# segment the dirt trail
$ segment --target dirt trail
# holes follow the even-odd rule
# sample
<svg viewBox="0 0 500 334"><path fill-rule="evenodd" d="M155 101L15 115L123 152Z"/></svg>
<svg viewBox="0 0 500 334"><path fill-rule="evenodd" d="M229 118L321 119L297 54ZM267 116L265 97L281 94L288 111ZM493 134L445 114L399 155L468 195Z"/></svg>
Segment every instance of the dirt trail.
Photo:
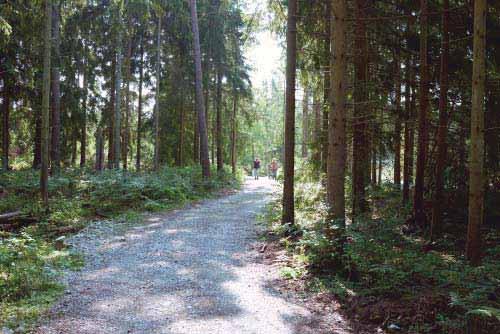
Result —
<svg viewBox="0 0 500 334"><path fill-rule="evenodd" d="M342 330L324 330L320 316L309 310L292 297L285 296L273 288L273 282L279 278L278 268L258 260L259 254L255 246L258 236L256 217L270 199L275 188L273 183L265 178L257 181L248 180L241 191L231 196L205 201L198 205L165 215L148 216L145 222L119 229L108 223L94 226L72 238L71 243L86 254L88 259L82 271L72 273L66 278L69 288L38 329L36 333L72 333L105 334L109 333L236 334L348 333Z"/></svg>

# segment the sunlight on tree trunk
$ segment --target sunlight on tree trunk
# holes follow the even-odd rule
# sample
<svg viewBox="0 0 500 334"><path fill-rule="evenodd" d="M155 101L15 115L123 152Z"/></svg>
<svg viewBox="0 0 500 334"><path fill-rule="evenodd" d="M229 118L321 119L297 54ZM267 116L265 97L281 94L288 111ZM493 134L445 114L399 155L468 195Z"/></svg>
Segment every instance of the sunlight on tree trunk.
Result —
<svg viewBox="0 0 500 334"><path fill-rule="evenodd" d="M205 104L203 94L203 84L202 79L203 77L201 63L201 54L199 36L198 18L196 0L190 0L191 17L192 27L195 70L196 106L198 117L198 125L200 140L200 157L202 169L202 174L204 178L210 178L210 163L208 153L208 139L206 123Z"/></svg>
<svg viewBox="0 0 500 334"><path fill-rule="evenodd" d="M347 148L346 129L346 110L345 106L346 96L346 86L347 65L346 52L347 8L345 0L333 0L331 13L333 21L331 36L333 48L333 52L331 60L331 76L332 90L331 109L332 114L331 121L329 125L329 142L328 177L327 186L329 213L331 219L345 220L345 180Z"/></svg>

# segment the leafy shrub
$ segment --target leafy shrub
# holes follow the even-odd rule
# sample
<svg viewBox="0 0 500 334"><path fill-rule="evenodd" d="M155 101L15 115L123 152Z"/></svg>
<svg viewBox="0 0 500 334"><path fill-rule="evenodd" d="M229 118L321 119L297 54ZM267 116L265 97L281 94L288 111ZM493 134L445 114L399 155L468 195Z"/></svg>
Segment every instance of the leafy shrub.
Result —
<svg viewBox="0 0 500 334"><path fill-rule="evenodd" d="M78 268L81 264L81 259L76 255L67 251L57 251L49 243L33 237L25 233L8 238L0 239L0 327L7 325L13 326L17 323L24 321L31 321L47 308L56 296L61 292L63 288L55 280L60 270L66 268Z"/></svg>

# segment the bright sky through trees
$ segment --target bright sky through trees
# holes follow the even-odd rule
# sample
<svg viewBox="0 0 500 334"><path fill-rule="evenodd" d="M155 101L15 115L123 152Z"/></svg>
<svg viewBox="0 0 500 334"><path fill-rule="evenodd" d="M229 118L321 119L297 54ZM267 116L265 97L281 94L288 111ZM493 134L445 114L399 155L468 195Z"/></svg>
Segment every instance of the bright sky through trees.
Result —
<svg viewBox="0 0 500 334"><path fill-rule="evenodd" d="M254 87L262 88L264 83L270 81L272 77L277 75L280 79L283 75L281 69L283 66L283 61L282 54L283 50L280 45L279 37L274 34L267 29L270 21L269 12L261 18L259 30L255 35L255 42L249 45L245 53L248 63L252 66L251 77L252 83ZM246 14L253 15L258 11L267 12L266 7L266 0L247 0Z"/></svg>

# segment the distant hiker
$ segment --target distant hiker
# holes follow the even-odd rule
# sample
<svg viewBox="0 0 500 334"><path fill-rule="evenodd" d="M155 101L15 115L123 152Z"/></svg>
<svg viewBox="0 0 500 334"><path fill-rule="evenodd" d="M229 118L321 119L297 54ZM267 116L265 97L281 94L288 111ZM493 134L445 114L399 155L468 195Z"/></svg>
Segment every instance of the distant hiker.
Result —
<svg viewBox="0 0 500 334"><path fill-rule="evenodd" d="M261 165L260 159L256 158L253 163L253 175L256 181L257 180L259 179L259 172Z"/></svg>
<svg viewBox="0 0 500 334"><path fill-rule="evenodd" d="M274 159L273 159L270 165L271 177L272 179L276 180L277 177L278 165L277 161Z"/></svg>

